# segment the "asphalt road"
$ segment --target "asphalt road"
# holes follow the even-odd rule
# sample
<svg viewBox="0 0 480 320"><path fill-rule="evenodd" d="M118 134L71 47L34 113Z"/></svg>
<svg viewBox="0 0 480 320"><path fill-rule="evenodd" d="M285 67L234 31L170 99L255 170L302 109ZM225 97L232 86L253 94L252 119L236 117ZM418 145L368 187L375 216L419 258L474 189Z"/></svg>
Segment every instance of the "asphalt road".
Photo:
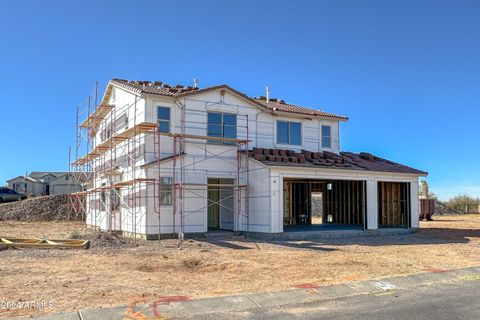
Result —
<svg viewBox="0 0 480 320"><path fill-rule="evenodd" d="M234 313L209 314L194 317L196 319L208 319L212 320L221 319L270 319L274 320L291 319L321 319L384 320L390 319L421 320L427 319L444 320L480 319L480 281L471 281L466 280L451 284L436 284L412 289L388 291L375 294L362 295L332 300L301 304L296 304L270 309L261 308Z"/></svg>

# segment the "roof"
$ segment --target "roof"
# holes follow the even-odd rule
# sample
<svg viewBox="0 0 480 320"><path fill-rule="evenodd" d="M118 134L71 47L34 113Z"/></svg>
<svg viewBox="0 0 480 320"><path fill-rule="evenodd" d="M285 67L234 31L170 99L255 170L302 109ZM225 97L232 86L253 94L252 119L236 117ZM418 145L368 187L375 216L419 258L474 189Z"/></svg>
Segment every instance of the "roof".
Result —
<svg viewBox="0 0 480 320"><path fill-rule="evenodd" d="M67 172L32 172L28 174L28 176L37 179L43 177L50 174L56 177L57 177L66 173L69 173Z"/></svg>
<svg viewBox="0 0 480 320"><path fill-rule="evenodd" d="M41 182L36 179L29 176L17 176L17 177L7 180L7 182L13 181L14 180L21 179L22 181L37 182Z"/></svg>
<svg viewBox="0 0 480 320"><path fill-rule="evenodd" d="M319 168L344 169L353 170L370 171L411 174L420 175L428 175L427 172L413 168L364 152L358 154L350 152L342 152L339 154L325 151L321 152L314 152L303 150L299 153L292 150L254 148L249 152L249 156L266 165L271 166L283 166L296 167Z"/></svg>
<svg viewBox="0 0 480 320"><path fill-rule="evenodd" d="M77 181L78 182L85 182L91 180L93 177L93 172L65 172L64 174L57 176L53 179L50 181L52 182L63 177L69 175L67 176L74 177Z"/></svg>
<svg viewBox="0 0 480 320"><path fill-rule="evenodd" d="M283 100L279 99L271 99L267 102L265 97L259 97L253 98L225 84L201 88L191 86L175 85L169 85L160 81L131 81L123 79L112 79L110 83L129 90L139 94L143 93L173 97L180 97L221 89L225 89L229 90L250 102L262 108L272 111L278 111L311 116L331 118L342 121L348 120L348 118L343 116L319 110L296 105L287 103Z"/></svg>
<svg viewBox="0 0 480 320"><path fill-rule="evenodd" d="M292 104L287 103L280 99L271 99L267 102L266 97L261 96L254 99L267 108L276 111L286 112L306 115L313 116L318 116L322 117L333 118L345 121L349 119L343 116L318 110Z"/></svg>
<svg viewBox="0 0 480 320"><path fill-rule="evenodd" d="M175 86L169 85L160 81L131 81L123 79L112 79L109 83L115 84L119 86L133 91L137 93L143 93L160 95L167 96L173 96L190 91L195 91L200 89L192 86L174 85Z"/></svg>

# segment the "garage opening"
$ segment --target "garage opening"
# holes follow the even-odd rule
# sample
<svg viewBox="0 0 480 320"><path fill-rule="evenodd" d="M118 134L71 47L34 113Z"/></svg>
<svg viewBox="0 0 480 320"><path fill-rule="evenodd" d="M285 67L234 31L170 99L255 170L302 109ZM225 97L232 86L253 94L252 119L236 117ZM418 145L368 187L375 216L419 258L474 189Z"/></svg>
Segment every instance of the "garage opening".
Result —
<svg viewBox="0 0 480 320"><path fill-rule="evenodd" d="M351 226L365 226L366 202L366 185L365 181L348 181L340 180L284 179L284 227L301 226L323 226L323 227L336 225Z"/></svg>
<svg viewBox="0 0 480 320"><path fill-rule="evenodd" d="M379 228L398 227L410 227L410 214L411 210L410 197L410 183L388 182L378 182L378 202L379 200L378 209L378 224Z"/></svg>

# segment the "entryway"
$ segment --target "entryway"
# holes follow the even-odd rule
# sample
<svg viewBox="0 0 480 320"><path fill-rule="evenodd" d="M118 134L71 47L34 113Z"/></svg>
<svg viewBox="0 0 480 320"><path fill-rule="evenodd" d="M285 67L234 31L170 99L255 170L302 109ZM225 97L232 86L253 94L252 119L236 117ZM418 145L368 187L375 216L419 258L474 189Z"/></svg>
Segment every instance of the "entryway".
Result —
<svg viewBox="0 0 480 320"><path fill-rule="evenodd" d="M208 178L208 194L207 198L208 206L208 228L211 230L216 230L220 229L225 230L234 230L234 180L232 179Z"/></svg>

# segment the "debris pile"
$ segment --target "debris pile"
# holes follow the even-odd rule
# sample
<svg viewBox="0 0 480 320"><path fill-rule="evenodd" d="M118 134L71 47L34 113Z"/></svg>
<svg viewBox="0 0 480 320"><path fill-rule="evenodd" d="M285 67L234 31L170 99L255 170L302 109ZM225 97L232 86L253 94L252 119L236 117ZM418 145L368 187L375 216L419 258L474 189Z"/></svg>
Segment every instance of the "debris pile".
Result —
<svg viewBox="0 0 480 320"><path fill-rule="evenodd" d="M92 231L84 234L80 234L76 233L72 234L67 237L69 239L75 239L90 240L90 248L101 247L123 247L134 246L134 242L133 239L127 239L120 236L116 234L111 232L99 231Z"/></svg>
<svg viewBox="0 0 480 320"><path fill-rule="evenodd" d="M30 198L22 201L0 204L0 221L5 220L32 221L44 221L67 220L73 221L74 220L81 220L83 217L76 217L70 213L69 208L68 195L52 195L50 196L45 196Z"/></svg>
<svg viewBox="0 0 480 320"><path fill-rule="evenodd" d="M452 208L448 206L444 203L438 200L435 200L434 214L437 215L446 215L455 214L453 215L459 214L463 214L462 212L456 209Z"/></svg>

